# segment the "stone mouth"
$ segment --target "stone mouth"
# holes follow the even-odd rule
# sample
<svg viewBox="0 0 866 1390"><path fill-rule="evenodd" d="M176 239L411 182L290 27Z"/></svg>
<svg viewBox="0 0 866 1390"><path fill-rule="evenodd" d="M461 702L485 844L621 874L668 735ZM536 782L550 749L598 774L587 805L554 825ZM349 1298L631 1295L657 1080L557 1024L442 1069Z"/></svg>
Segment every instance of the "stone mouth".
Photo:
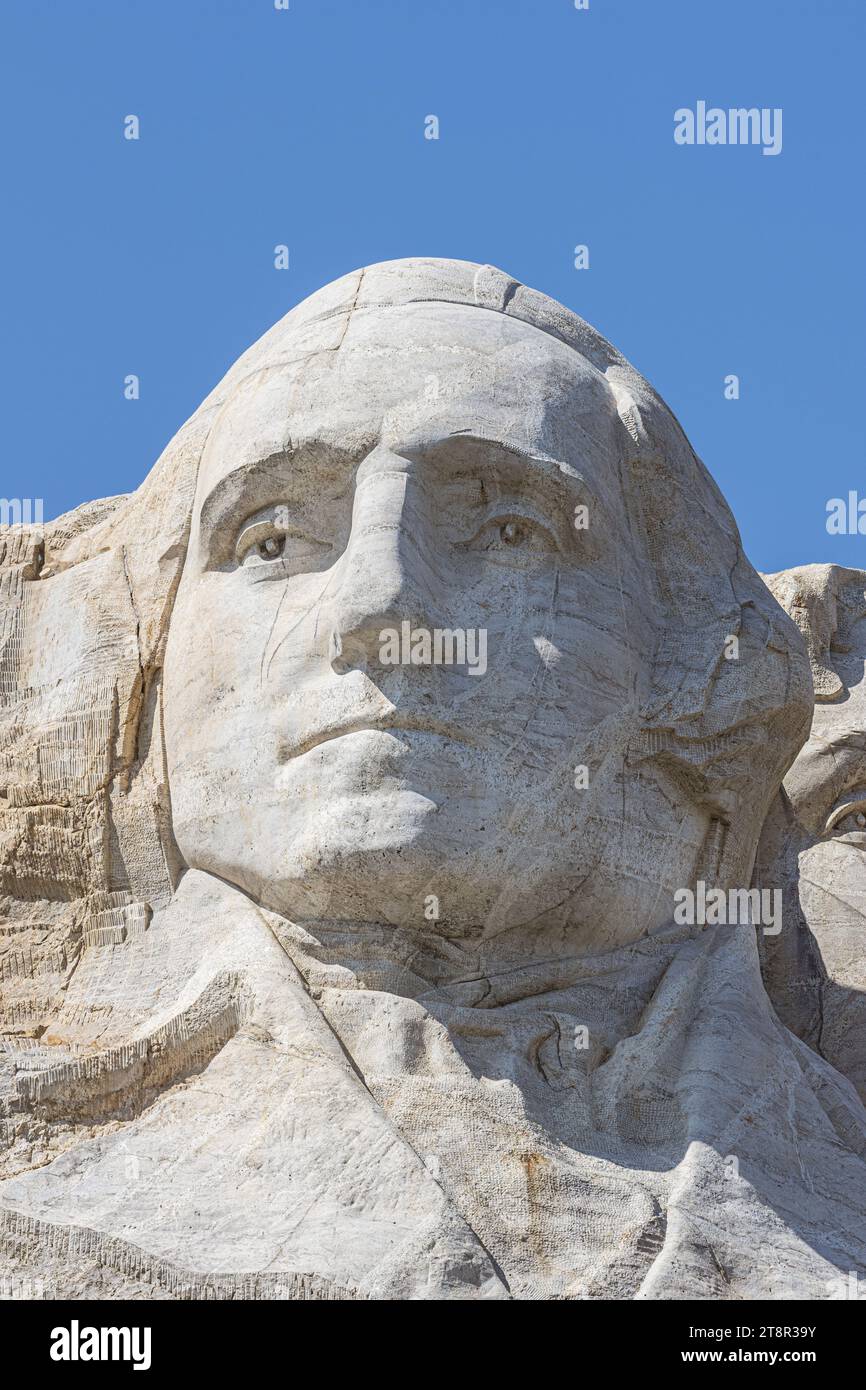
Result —
<svg viewBox="0 0 866 1390"><path fill-rule="evenodd" d="M322 745L353 734L368 732L397 734L408 732L417 733L461 743L468 746L474 746L474 741L462 730L450 724L432 720L405 716L380 720L364 720L352 721L317 731L290 748L285 754L284 761L300 757Z"/></svg>

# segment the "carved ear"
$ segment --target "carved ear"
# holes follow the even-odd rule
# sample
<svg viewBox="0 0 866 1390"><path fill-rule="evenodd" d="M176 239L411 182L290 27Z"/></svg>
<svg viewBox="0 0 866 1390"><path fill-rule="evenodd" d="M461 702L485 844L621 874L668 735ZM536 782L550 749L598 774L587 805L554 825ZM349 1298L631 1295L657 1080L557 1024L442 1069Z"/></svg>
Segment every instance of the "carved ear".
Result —
<svg viewBox="0 0 866 1390"><path fill-rule="evenodd" d="M625 487L633 530L644 546L655 585L649 607L656 641L649 689L641 711L642 728L634 749L634 759L659 761L710 814L728 822L735 810L754 804L760 815L808 732L812 705L811 684L803 641L746 558L732 514L669 410L642 379L615 366L607 373L628 440Z"/></svg>

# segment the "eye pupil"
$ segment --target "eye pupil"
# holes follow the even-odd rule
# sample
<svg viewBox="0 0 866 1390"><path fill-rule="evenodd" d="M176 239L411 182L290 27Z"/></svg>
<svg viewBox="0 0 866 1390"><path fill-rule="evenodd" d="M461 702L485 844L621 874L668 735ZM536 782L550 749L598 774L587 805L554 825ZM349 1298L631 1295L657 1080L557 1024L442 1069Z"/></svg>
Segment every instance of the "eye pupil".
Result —
<svg viewBox="0 0 866 1390"><path fill-rule="evenodd" d="M506 522L500 528L500 537L503 543L507 545L514 545L519 543L522 538L522 529L516 522Z"/></svg>
<svg viewBox="0 0 866 1390"><path fill-rule="evenodd" d="M866 826L866 815L862 812L858 812L855 817L856 824L861 827Z"/></svg>
<svg viewBox="0 0 866 1390"><path fill-rule="evenodd" d="M260 544L258 548L262 558L267 559L274 559L279 557L283 552L285 543L283 539L278 539L273 537L269 537Z"/></svg>

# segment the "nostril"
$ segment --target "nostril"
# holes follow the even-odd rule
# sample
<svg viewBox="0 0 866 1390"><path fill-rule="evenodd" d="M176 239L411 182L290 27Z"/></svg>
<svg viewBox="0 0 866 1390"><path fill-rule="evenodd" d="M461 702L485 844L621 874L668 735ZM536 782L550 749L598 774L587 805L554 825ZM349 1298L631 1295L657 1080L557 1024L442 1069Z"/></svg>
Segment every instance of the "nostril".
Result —
<svg viewBox="0 0 866 1390"><path fill-rule="evenodd" d="M366 672L367 668L366 654L362 646L355 642L345 643L340 633L335 628L331 633L329 641L329 663L336 674L344 675L353 670Z"/></svg>
<svg viewBox="0 0 866 1390"><path fill-rule="evenodd" d="M346 674L350 668L348 661L344 658L342 640L340 634L334 629L330 634L329 647L329 661L332 668L337 674Z"/></svg>

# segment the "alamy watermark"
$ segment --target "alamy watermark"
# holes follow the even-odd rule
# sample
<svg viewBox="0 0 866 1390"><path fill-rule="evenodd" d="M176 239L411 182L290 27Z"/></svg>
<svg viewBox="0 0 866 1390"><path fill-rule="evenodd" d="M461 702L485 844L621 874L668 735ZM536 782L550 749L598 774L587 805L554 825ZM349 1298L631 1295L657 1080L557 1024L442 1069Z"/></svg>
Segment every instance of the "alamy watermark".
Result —
<svg viewBox="0 0 866 1390"><path fill-rule="evenodd" d="M487 667L487 629L413 629L409 621L404 619L399 630L392 628L382 629L379 634L379 659L382 665L448 665L467 666L469 675L478 676L485 674Z"/></svg>
<svg viewBox="0 0 866 1390"><path fill-rule="evenodd" d="M151 1327L108 1327L82 1326L77 1319L72 1319L69 1326L56 1326L51 1333L50 1358L54 1361L122 1361L131 1362L135 1371L149 1369L151 1364Z"/></svg>
<svg viewBox="0 0 866 1390"><path fill-rule="evenodd" d="M843 1274L825 1282L825 1288L829 1297L835 1300L845 1300L862 1301L866 1300L866 1281L861 1278L856 1271L848 1271L847 1276Z"/></svg>
<svg viewBox="0 0 866 1390"><path fill-rule="evenodd" d="M698 880L694 889L686 888L677 889L674 894L674 922L678 925L746 925L761 926L765 935L777 935L781 930L782 896L781 889L733 888L726 891L720 888L709 888L703 880Z"/></svg>
<svg viewBox="0 0 866 1390"><path fill-rule="evenodd" d="M42 498L5 498L0 498L0 528L6 529L15 528L20 530L29 529L41 530L44 522L44 506Z"/></svg>
<svg viewBox="0 0 866 1390"><path fill-rule="evenodd" d="M773 156L782 152L782 108L728 108L708 107L705 100L698 100L695 109L679 108L674 113L674 141L679 145L761 145L763 156Z"/></svg>
<svg viewBox="0 0 866 1390"><path fill-rule="evenodd" d="M826 504L827 517L825 523L827 532L832 535L866 535L866 498L860 498L855 490L849 490L847 498L831 498Z"/></svg>
<svg viewBox="0 0 866 1390"><path fill-rule="evenodd" d="M0 1301L32 1301L43 1300L46 1295L44 1281L40 1278L13 1276L0 1276Z"/></svg>

